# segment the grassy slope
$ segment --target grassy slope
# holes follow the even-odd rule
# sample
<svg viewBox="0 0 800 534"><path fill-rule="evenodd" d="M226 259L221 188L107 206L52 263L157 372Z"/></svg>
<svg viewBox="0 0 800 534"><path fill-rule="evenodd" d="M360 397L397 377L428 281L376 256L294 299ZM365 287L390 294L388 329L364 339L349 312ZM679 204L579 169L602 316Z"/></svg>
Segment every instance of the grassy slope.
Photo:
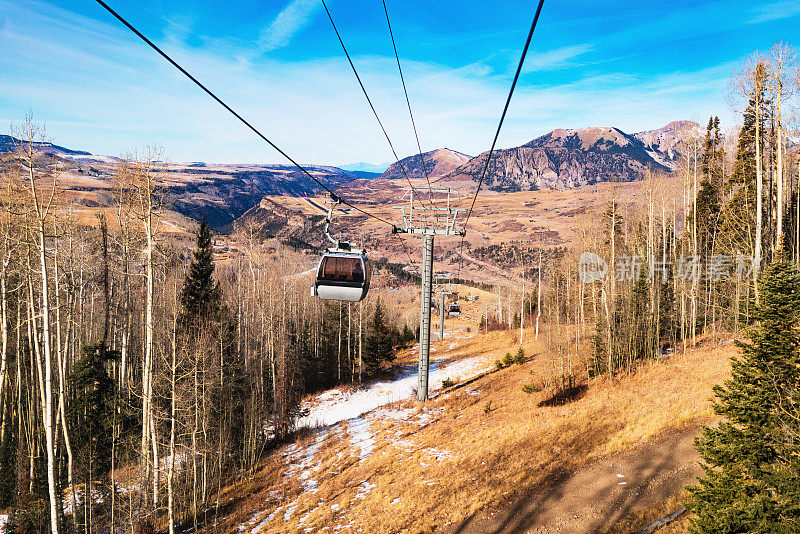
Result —
<svg viewBox="0 0 800 534"><path fill-rule="evenodd" d="M232 530L242 524L251 532L302 532L307 529L346 532L356 531L429 532L459 521L488 506L511 501L554 476L608 454L629 449L663 431L711 419L711 386L727 377L732 345L699 348L641 368L611 384L604 380L593 383L583 397L565 406L538 407L548 396L546 391L529 395L520 390L523 384L540 381L553 365L540 346L529 333L525 352L534 356L527 363L494 372L462 388L449 391L422 406L406 400L359 420L300 437L297 448L284 449L268 459L250 479L224 490L221 500L231 513L225 519ZM477 335L451 351L454 357L484 353L492 361L515 346L516 335L504 332ZM370 428L374 444L364 443L363 424Z"/></svg>

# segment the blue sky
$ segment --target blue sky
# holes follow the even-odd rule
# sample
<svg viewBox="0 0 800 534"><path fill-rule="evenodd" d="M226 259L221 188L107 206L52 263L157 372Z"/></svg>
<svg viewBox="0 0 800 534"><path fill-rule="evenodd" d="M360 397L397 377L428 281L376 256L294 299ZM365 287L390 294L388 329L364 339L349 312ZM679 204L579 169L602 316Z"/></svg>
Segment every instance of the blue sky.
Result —
<svg viewBox="0 0 800 534"><path fill-rule="evenodd" d="M726 99L731 72L754 50L766 50L779 39L800 46L800 1L653 1L633 2L570 0L546 2L499 144L503 147L516 146L553 129L613 125L629 132L655 128L677 119L705 120L714 113L729 124L737 120ZM0 0L0 123L6 128L31 110L56 143L112 156L156 143L172 161L279 163L282 159L91 0L55 2ZM107 0L117 10L299 161L332 164L391 161L392 155L350 71L319 0L137 1ZM474 155L488 149L537 2L496 0L491 2L387 0L424 151L444 146ZM380 0L330 0L328 5L400 156L416 151Z"/></svg>

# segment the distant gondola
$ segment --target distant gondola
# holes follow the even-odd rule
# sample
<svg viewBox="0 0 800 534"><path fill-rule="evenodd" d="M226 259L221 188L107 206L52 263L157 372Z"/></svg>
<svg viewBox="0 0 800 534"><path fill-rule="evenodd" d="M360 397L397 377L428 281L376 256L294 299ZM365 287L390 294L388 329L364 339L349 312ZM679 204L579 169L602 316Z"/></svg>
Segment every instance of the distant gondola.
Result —
<svg viewBox="0 0 800 534"><path fill-rule="evenodd" d="M461 314L461 310L460 305L458 302L453 302L449 304L448 315L453 316L458 316Z"/></svg>

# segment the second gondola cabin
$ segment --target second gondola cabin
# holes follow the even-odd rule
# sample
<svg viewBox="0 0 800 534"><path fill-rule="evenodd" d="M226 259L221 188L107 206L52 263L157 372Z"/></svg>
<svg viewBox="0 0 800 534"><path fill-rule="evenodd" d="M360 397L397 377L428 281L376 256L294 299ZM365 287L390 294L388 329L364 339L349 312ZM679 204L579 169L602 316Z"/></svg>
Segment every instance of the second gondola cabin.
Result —
<svg viewBox="0 0 800 534"><path fill-rule="evenodd" d="M451 302L448 309L448 315L453 316L459 316L461 313L461 308L459 303L457 302Z"/></svg>

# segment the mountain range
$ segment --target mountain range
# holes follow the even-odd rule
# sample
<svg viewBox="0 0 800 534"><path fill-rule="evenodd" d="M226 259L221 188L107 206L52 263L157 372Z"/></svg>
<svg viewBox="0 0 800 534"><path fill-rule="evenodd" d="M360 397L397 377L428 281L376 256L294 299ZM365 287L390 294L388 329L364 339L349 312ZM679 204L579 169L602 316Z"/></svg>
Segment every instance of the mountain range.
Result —
<svg viewBox="0 0 800 534"><path fill-rule="evenodd" d="M45 154L53 156L80 155L90 156L91 154L88 152L78 150L74 150L50 143L51 142L35 142L34 145L40 148ZM0 135L0 153L6 153L14 151L17 147L28 144L8 135Z"/></svg>
<svg viewBox="0 0 800 534"><path fill-rule="evenodd" d="M629 134L615 127L593 127L581 129L557 129L517 147L497 150L493 153L484 182L486 188L500 192L508 192L548 188L567 189L605 181L630 181L639 177L647 170L658 172L671 172L683 148L681 133L687 128L699 128L698 124L688 121L675 121L659 129ZM439 185L460 186L479 180L488 156L488 151L473 158L445 149L424 153L426 165L438 170L453 167L443 173L431 173L431 179ZM411 177L419 177L419 155L401 160ZM398 164L393 164L381 177L395 179L402 177Z"/></svg>
<svg viewBox="0 0 800 534"><path fill-rule="evenodd" d="M546 188L568 189L604 181L632 181L647 171L670 172L683 151L682 132L688 129L701 130L700 126L690 121L675 121L658 129L629 134L615 127L593 127L581 129L557 129L517 147L495 150L484 182L485 188L499 192L534 190ZM166 165L163 180L174 210L196 219L204 216L214 228L229 225L268 195L310 196L320 192L320 186L292 166L272 164L254 165L191 163ZM415 154L392 164L381 174L368 171L365 164L352 164L353 171L325 165L306 165L307 169L316 177L347 195L370 191L369 199L377 200L381 197L375 189L387 188L388 198L393 198L407 175L414 180L428 179L434 186L474 187L486 163L487 152L474 157L448 148L441 148L421 154ZM118 158L92 155L87 152L44 143L43 152L64 162L65 183L71 190L82 192L75 197L88 206L102 206L111 203L112 177ZM0 136L0 153L11 151L18 141L8 136Z"/></svg>

